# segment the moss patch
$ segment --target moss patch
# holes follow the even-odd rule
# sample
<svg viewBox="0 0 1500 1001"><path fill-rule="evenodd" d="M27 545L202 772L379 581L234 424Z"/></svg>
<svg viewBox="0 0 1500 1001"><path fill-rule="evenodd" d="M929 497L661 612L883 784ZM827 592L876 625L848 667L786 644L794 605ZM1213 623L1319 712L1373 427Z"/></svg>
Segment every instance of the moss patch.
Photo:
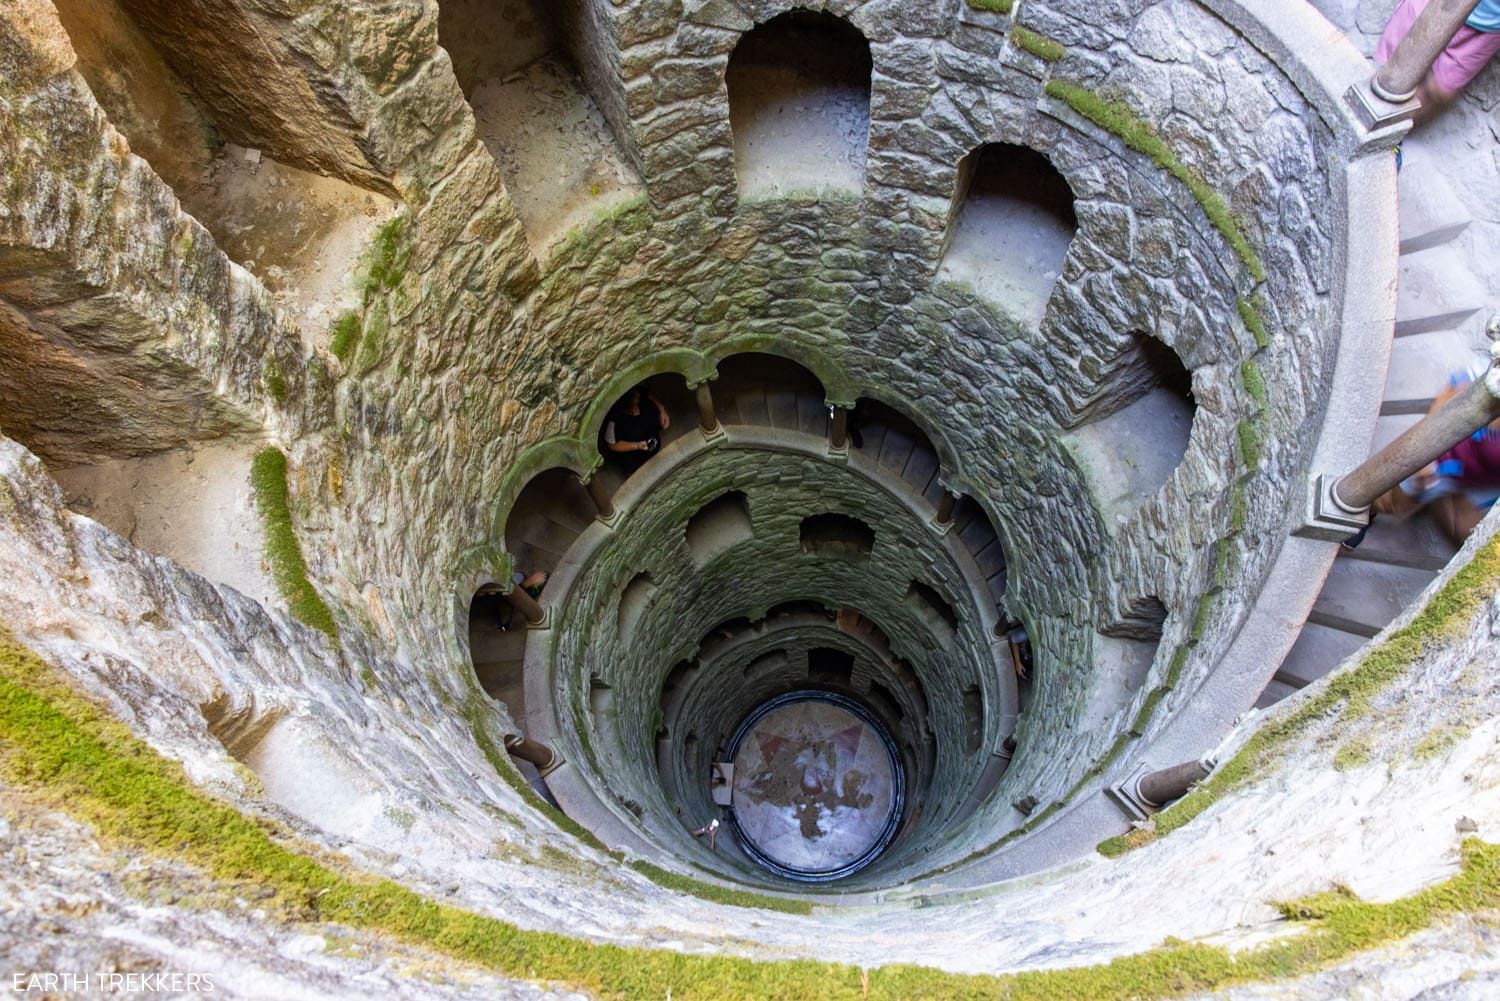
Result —
<svg viewBox="0 0 1500 1001"><path fill-rule="evenodd" d="M287 482L287 459L279 449L272 447L260 451L252 461L251 478L265 534L265 552L275 584L294 617L305 624L322 631L337 643L338 629L330 609L311 583L307 566L292 522Z"/></svg>
<svg viewBox="0 0 1500 1001"><path fill-rule="evenodd" d="M1240 298L1237 302L1237 309L1243 322L1252 335L1258 347L1263 349L1269 346L1271 338L1262 316L1262 309L1259 301Z"/></svg>
<svg viewBox="0 0 1500 1001"><path fill-rule="evenodd" d="M1060 43L1046 36L1018 25L1012 31L1012 39L1019 48L1047 62L1055 62L1062 59L1066 53L1066 48Z"/></svg>
<svg viewBox="0 0 1500 1001"><path fill-rule="evenodd" d="M1045 86L1047 94L1069 105L1074 111L1122 139L1128 147L1144 154L1159 166L1187 186L1212 224L1218 229L1251 276L1258 282L1266 279L1264 266L1226 200L1193 168L1182 162L1152 126L1122 102L1107 99L1078 84L1054 79Z"/></svg>
<svg viewBox="0 0 1500 1001"><path fill-rule="evenodd" d="M732 889L697 880L688 876L668 871L643 860L632 860L629 864L632 869L644 875L657 885L719 903L735 906L768 909L794 914L811 914L813 910L812 901L802 899L774 897L749 891Z"/></svg>
<svg viewBox="0 0 1500 1001"><path fill-rule="evenodd" d="M1404 675L1430 651L1457 636L1500 585L1500 536L1495 536L1432 597L1415 619L1369 650L1356 665L1330 678L1324 690L1303 702L1296 710L1259 728L1238 753L1182 799L1155 816L1155 831L1138 831L1102 842L1098 851L1111 857L1141 846L1184 826L1232 790L1270 772L1282 748L1318 721L1348 722L1369 713L1375 697Z"/></svg>
<svg viewBox="0 0 1500 1001"><path fill-rule="evenodd" d="M1373 757L1373 747L1368 737L1360 736L1347 741L1338 747L1334 755L1333 762L1335 769L1342 772L1358 768L1370 762Z"/></svg>
<svg viewBox="0 0 1500 1001"><path fill-rule="evenodd" d="M804 961L767 962L596 944L551 933L526 931L501 921L430 900L390 881L342 871L337 861L297 850L279 838L280 831L192 788L178 765L168 762L74 690L41 660L0 633L0 770L10 782L41 790L104 837L197 866L228 886L270 890L282 911L309 921L332 922L385 934L509 976L562 982L604 998L678 999L898 999L923 998L1006 999L1118 999L1167 997L1250 982L1301 975L1428 927L1444 915L1500 907L1500 849L1471 838L1464 842L1461 873L1415 895L1385 905L1362 902L1346 892L1325 893L1278 905L1287 918L1305 924L1304 932L1241 953L1171 940L1156 949L1100 965L996 977L955 974L904 964L865 972L848 965Z"/></svg>
<svg viewBox="0 0 1500 1001"><path fill-rule="evenodd" d="M347 365L359 343L363 333L363 322L359 314L353 311L346 311L334 324L330 341L329 350L341 363Z"/></svg>
<svg viewBox="0 0 1500 1001"><path fill-rule="evenodd" d="M1015 0L967 0L968 5L972 10L1002 14L1010 14L1014 7Z"/></svg>

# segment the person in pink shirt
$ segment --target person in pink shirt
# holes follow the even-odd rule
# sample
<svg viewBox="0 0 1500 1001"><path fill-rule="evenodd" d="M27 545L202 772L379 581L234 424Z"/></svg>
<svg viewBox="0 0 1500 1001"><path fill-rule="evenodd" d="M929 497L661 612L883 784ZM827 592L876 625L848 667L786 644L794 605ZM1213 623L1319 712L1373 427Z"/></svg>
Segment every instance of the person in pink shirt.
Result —
<svg viewBox="0 0 1500 1001"><path fill-rule="evenodd" d="M1500 0L1481 0L1478 6L1435 61L1430 71L1418 87L1418 97L1421 107L1414 120L1418 125L1429 121L1451 104L1500 49ZM1387 62L1397 46L1410 30L1417 17L1426 7L1430 0L1401 0L1384 29L1376 51L1375 60L1380 66Z"/></svg>

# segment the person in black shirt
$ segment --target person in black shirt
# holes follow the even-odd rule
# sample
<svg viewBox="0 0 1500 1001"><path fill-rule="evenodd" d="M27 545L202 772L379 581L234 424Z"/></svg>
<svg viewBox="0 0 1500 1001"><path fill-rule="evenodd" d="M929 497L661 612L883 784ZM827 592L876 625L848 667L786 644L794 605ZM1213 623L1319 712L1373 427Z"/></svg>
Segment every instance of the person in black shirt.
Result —
<svg viewBox="0 0 1500 1001"><path fill-rule="evenodd" d="M641 384L630 390L624 399L612 412L605 426L604 439L606 448L629 476L642 466L660 447L660 435L671 425L667 409Z"/></svg>

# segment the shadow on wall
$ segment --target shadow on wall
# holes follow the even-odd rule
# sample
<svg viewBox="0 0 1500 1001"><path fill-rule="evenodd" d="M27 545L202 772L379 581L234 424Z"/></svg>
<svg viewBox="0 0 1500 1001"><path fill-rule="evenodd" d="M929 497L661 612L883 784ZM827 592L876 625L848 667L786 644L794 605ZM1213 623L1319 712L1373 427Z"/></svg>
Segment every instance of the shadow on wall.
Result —
<svg viewBox="0 0 1500 1001"><path fill-rule="evenodd" d="M745 197L772 197L798 191L844 189L856 193L863 189L869 128L872 61L868 42L858 30L841 18L821 12L797 10L778 15L744 35L731 55L725 77L740 194Z"/></svg>

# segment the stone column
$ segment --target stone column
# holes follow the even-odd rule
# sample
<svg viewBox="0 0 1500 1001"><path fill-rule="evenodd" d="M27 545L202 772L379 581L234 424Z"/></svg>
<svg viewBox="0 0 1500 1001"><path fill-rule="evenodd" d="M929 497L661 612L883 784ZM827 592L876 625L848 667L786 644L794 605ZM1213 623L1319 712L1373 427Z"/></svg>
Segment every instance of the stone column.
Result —
<svg viewBox="0 0 1500 1001"><path fill-rule="evenodd" d="M703 382L694 387L695 399L699 413L701 430L706 434L713 434L720 428L709 383Z"/></svg>
<svg viewBox="0 0 1500 1001"><path fill-rule="evenodd" d="M543 623L545 616L544 611L537 601L522 586L516 585L504 597L514 609L522 614L530 625L537 625Z"/></svg>
<svg viewBox="0 0 1500 1001"><path fill-rule="evenodd" d="M1387 63L1377 70L1371 82L1371 89L1381 98L1395 104L1403 103L1415 97L1418 86L1429 71L1436 59L1478 5L1479 0L1432 0L1418 16L1408 33L1397 46Z"/></svg>
<svg viewBox="0 0 1500 1001"><path fill-rule="evenodd" d="M1182 797L1194 783L1205 777L1208 773L1200 761L1194 760L1142 775L1136 785L1136 793L1140 800L1154 809Z"/></svg>
<svg viewBox="0 0 1500 1001"><path fill-rule="evenodd" d="M937 505L936 520L937 525L947 525L951 523L958 496L945 489Z"/></svg>
<svg viewBox="0 0 1500 1001"><path fill-rule="evenodd" d="M832 409L832 417L829 430L829 444L835 450L843 450L847 445L848 408L835 405Z"/></svg>
<svg viewBox="0 0 1500 1001"><path fill-rule="evenodd" d="M1364 511L1380 496L1500 415L1500 342L1491 345L1491 365L1482 378L1472 383L1351 472L1340 478L1331 486L1332 498L1338 506L1351 513Z"/></svg>
<svg viewBox="0 0 1500 1001"><path fill-rule="evenodd" d="M542 771L555 766L558 756L549 746L519 735L511 734L504 738L505 746L507 753L530 763Z"/></svg>
<svg viewBox="0 0 1500 1001"><path fill-rule="evenodd" d="M606 521L614 517L615 511L609 491L599 476L595 474L583 483L597 512L599 518Z"/></svg>

